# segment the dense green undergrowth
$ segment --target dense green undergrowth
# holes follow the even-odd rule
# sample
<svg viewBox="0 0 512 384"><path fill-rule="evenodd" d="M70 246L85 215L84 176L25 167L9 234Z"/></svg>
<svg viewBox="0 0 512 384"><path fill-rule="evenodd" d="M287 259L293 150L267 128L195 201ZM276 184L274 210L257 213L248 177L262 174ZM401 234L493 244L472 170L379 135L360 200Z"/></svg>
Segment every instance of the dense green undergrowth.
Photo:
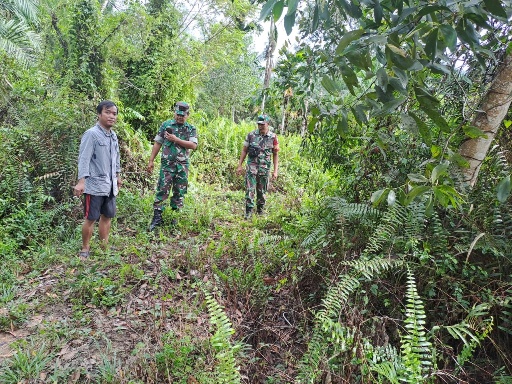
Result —
<svg viewBox="0 0 512 384"><path fill-rule="evenodd" d="M110 248L104 251L93 240L91 260L81 261L76 257L80 242L81 202L69 196L78 140L74 137L52 143L55 147L45 169L36 166L42 155L35 153L20 159L26 141L18 141L19 134L31 137L38 132L1 130L2 156L0 244L3 264L0 273L0 382L198 383L283 383L300 382L365 383L510 382L512 365L509 347L512 336L511 236L512 214L510 207L495 201L495 184L507 166L506 161L488 164L478 187L466 195L466 203L460 207L437 208L430 215L422 199L408 205L374 206L365 201L349 201L347 193L376 163L361 164L358 174L339 178L321 169L315 159L301 151L301 137L280 137L280 177L271 185L266 215L243 220L244 198L243 179L235 173L242 141L255 124L236 124L220 119L198 126L201 144L192 156L189 192L175 228L166 225L157 234L148 233L155 178L144 171L151 145L121 122L117 128L123 146L124 186L118 198L118 215L113 224ZM174 214L167 209L163 216L168 224ZM69 180L63 184L63 174L69 174Z"/></svg>

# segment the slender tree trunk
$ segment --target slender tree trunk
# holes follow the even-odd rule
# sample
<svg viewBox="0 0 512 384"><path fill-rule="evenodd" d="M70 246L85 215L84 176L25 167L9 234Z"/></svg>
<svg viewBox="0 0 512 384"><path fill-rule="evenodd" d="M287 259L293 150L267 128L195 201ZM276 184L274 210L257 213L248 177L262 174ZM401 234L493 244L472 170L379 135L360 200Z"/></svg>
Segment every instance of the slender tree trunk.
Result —
<svg viewBox="0 0 512 384"><path fill-rule="evenodd" d="M287 102L287 98L285 98L283 103L282 114L282 120L280 126L280 133L283 134L284 134L285 127L286 113Z"/></svg>
<svg viewBox="0 0 512 384"><path fill-rule="evenodd" d="M500 126L508 111L512 100L512 55L508 55L500 65L496 76L489 90L485 96L474 120L473 125L477 127L486 134L486 138L469 139L463 142L460 148L460 153L470 164L469 168L464 169L464 180L472 187L475 185L481 165L498 131Z"/></svg>
<svg viewBox="0 0 512 384"><path fill-rule="evenodd" d="M302 122L301 133L301 137L305 137L306 132L307 128L307 123L308 107L309 105L308 100L304 100L304 110L302 116Z"/></svg>
<svg viewBox="0 0 512 384"><path fill-rule="evenodd" d="M276 47L276 42L274 37L275 35L275 26L274 21L272 16L270 19L271 22L269 30L269 39L266 54L266 61L265 74L263 88L263 94L261 110L264 113L266 97L267 90L269 87L271 74L273 65L272 60L273 54Z"/></svg>

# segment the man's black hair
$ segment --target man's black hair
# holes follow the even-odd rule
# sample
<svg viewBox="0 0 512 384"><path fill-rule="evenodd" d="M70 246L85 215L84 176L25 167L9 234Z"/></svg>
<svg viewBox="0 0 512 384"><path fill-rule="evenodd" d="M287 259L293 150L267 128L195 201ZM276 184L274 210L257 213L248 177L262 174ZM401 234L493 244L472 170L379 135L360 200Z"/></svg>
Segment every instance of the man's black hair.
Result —
<svg viewBox="0 0 512 384"><path fill-rule="evenodd" d="M101 114L103 110L103 109L108 108L115 106L117 110L118 109L117 105L112 101L108 100L104 100L99 103L96 109L98 114Z"/></svg>

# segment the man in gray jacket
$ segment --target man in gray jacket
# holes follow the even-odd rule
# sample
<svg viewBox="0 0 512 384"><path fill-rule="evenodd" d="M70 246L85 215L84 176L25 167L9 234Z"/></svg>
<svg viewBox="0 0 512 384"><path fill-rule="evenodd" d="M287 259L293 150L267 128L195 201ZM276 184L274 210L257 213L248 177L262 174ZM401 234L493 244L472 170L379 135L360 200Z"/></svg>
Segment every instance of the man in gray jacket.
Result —
<svg viewBox="0 0 512 384"><path fill-rule="evenodd" d="M93 232L95 222L99 220L99 236L102 247L107 245L111 224L111 220L116 214L116 196L121 185L120 172L120 154L117 136L111 128L116 123L118 110L114 102L106 100L99 103L97 107L98 120L96 124L85 132L81 140L78 162L78 182L74 188L74 196L80 196L84 193L84 222L82 226L82 248L79 254L80 258L88 258L90 251L90 242Z"/></svg>

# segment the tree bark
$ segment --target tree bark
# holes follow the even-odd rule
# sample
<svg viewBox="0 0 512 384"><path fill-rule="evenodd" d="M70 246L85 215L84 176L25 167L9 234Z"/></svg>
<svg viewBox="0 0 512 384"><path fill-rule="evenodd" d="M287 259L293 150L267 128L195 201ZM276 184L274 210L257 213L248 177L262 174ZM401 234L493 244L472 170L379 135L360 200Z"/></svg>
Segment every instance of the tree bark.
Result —
<svg viewBox="0 0 512 384"><path fill-rule="evenodd" d="M261 112L264 113L265 107L266 92L269 87L273 63L272 60L274 51L276 47L276 42L274 37L275 33L275 24L272 16L270 19L271 22L269 30L269 40L266 52L266 61L264 81L263 88L263 95L261 108Z"/></svg>
<svg viewBox="0 0 512 384"><path fill-rule="evenodd" d="M481 165L486 156L491 144L495 137L503 120L508 112L512 99L512 55L508 55L500 65L498 69L497 74L488 92L484 97L480 107L472 123L486 134L486 138L481 137L464 141L460 148L460 153L469 163L469 168L464 169L464 180L472 187L475 185Z"/></svg>

